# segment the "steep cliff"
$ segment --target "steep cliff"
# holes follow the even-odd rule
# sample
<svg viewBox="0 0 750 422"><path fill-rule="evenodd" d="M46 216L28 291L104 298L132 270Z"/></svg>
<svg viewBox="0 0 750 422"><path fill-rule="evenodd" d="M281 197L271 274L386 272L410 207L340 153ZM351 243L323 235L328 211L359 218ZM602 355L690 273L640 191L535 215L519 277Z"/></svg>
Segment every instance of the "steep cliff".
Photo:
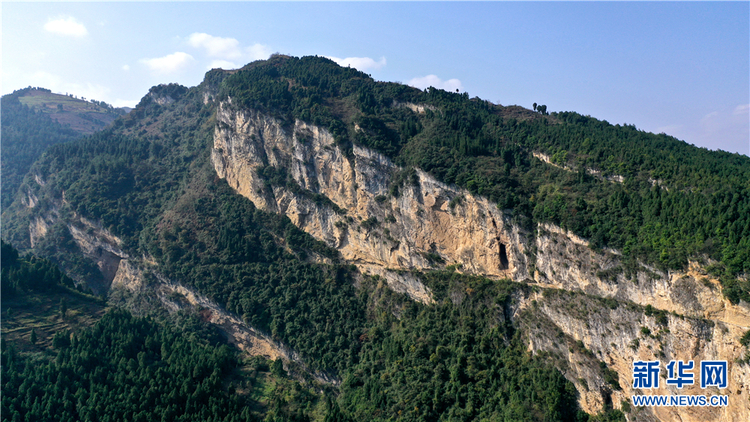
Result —
<svg viewBox="0 0 750 422"><path fill-rule="evenodd" d="M467 273L532 283L535 293L518 296L511 318L526 331L530 350L548 353L579 391L581 408L595 414L609 405L625 409L632 393L632 362L658 359L665 365L670 360L728 360L731 391L713 391L709 394L728 394L730 406L717 408L675 407L632 409L626 413L630 420L750 420L747 386L750 382L750 366L738 362L747 352L738 340L750 326L750 305L744 302L734 306L721 294L721 285L694 262L688 272L665 273L641 264L627 278L617 250L592 250L587 241L554 225L542 224L533 235L522 231L499 208L486 199L442 183L418 169L401 169L381 154L356 145L347 153L326 130L298 120L289 126L261 112L234 108L230 102L219 104L211 160L218 175L263 210L286 214L298 227L339 250L344 258L366 272L383 276L394 290L407 292L414 300L431 303L431 291L407 272L453 265ZM677 393L674 388L663 386L649 394ZM708 394L695 385L680 394ZM424 108L408 107L416 113L424 112Z"/></svg>
<svg viewBox="0 0 750 422"><path fill-rule="evenodd" d="M398 168L381 154L355 145L350 156L345 154L328 131L297 120L292 128L284 128L281 122L252 110L234 110L227 103L218 106L212 161L219 176L262 209L286 214L297 226L340 251L344 258L362 269L381 273L396 290L404 291L417 300L429 302L429 292L415 280L407 283L392 270L426 269L438 266L459 264L466 272L516 279L528 278L525 251L525 235L513 226L500 210L486 199L441 183L422 171ZM287 171L296 186L269 184L258 172L269 166Z"/></svg>

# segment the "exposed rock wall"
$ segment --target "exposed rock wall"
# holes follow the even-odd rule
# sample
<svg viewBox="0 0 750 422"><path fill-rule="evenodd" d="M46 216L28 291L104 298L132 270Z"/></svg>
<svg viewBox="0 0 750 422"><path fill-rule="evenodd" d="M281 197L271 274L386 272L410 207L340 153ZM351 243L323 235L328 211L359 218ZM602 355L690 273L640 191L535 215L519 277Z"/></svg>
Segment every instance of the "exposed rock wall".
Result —
<svg viewBox="0 0 750 422"><path fill-rule="evenodd" d="M661 359L664 374L668 360L728 360L731 391L703 391L699 387L685 388L682 394L728 394L731 406L724 408L634 408L627 414L628 420L731 421L750 420L747 387L750 383L750 365L736 363L746 351L737 339L750 327L750 304L733 305L723 298L720 285L693 263L687 273L663 273L643 265L632 280L625 280L619 252L613 250L593 251L586 240L553 225L540 225L533 241L512 225L506 216L486 199L440 182L418 169L411 178L382 155L357 145L348 157L326 130L298 121L286 127L273 118L251 110L235 110L226 104L219 105L211 160L219 176L262 209L286 214L297 226L341 252L342 256L365 272L383 276L393 290L407 292L413 299L431 303L430 291L405 270L430 268L439 265L460 264L463 272L533 282L533 293L518 296L511 318L527 331L530 350L549 352L568 379L577 386L582 408L592 414L601 411L607 402L618 408L632 396L632 361ZM302 189L292 189L288 186L270 186L258 174L259 167L283 168ZM675 394L674 388L663 386L646 394ZM605 380L616 370L621 391ZM646 314L645 306L674 313ZM393 196L391 187L398 180L405 180ZM533 266L526 252L534 250ZM325 196L326 201L315 200L315 194ZM424 111L408 105L416 113ZM346 211L337 213L333 205Z"/></svg>
<svg viewBox="0 0 750 422"><path fill-rule="evenodd" d="M39 201L35 194L30 190L27 190L26 195L21 197L22 204L28 208L33 208L37 205Z"/></svg>
<svg viewBox="0 0 750 422"><path fill-rule="evenodd" d="M67 223L67 227L74 240L84 255L93 261L99 269L103 277L103 284L89 285L97 295L104 295L108 292L113 281L116 277L122 263L127 261L130 257L122 248L122 240L112 234L101 226L82 217L74 216L74 220Z"/></svg>
<svg viewBox="0 0 750 422"><path fill-rule="evenodd" d="M622 270L621 257L617 251L607 250L598 253L589 248L587 241L556 226L545 224L540 226L536 238L536 271L534 278L540 285L568 290L575 290L599 297L610 297L620 300L631 301L643 306L650 305L655 308L695 318L702 318L718 321L745 329L750 328L750 304L743 302L734 306L722 295L720 282L705 272L697 263L691 262L688 272L672 271L665 273L642 264L632 279L627 279Z"/></svg>
<svg viewBox="0 0 750 422"><path fill-rule="evenodd" d="M667 314L661 318L657 315L647 315L642 306L627 302L606 301L586 294L555 289L543 289L519 298L513 317L528 335L530 350L548 352L557 359L556 364L578 389L582 408L589 413L599 412L609 400L617 409L634 394L661 395L728 395L728 407L656 407L639 409L632 407L628 420L693 421L750 421L750 365L737 363L746 351L736 340L744 333L740 327L722 322ZM727 360L729 373L729 388L721 390L713 387L701 389L699 383L699 364L705 360ZM633 390L632 363L637 360L659 360L661 364L660 388L649 390ZM695 384L680 390L665 383L666 365L670 360L695 361ZM599 361L618 374L621 391L604 381L605 377Z"/></svg>
<svg viewBox="0 0 750 422"><path fill-rule="evenodd" d="M212 162L219 176L262 209L286 214L297 226L340 251L344 258L363 269L377 267L397 270L430 268L439 263L461 265L463 271L495 277L523 279L528 276L524 251L525 239L522 233L512 228L507 218L496 206L486 199L440 182L420 170L415 170L415 176L403 178L403 170L379 153L354 145L352 156L347 157L331 135L323 129L298 121L286 128L277 120L252 110L235 111L224 103L218 106ZM323 195L346 213L337 213L330 205L283 186L273 186L270 190L258 173L258 169L265 166L284 168L306 193ZM407 293L417 300L426 301L425 287L407 288ZM407 179L398 186L398 195L392 195L389 188L400 179ZM382 274L391 282L401 285L388 270Z"/></svg>
<svg viewBox="0 0 750 422"><path fill-rule="evenodd" d="M602 180L619 183L624 183L625 177L621 175L613 175L603 176L601 171L590 168L586 168L586 173L596 177ZM542 161L550 165L567 171L574 172L579 171L575 169L563 164L558 164L553 162L550 156L546 154L538 152L533 152L532 155Z"/></svg>
<svg viewBox="0 0 750 422"><path fill-rule="evenodd" d="M32 248L36 245L41 238L45 237L48 231L50 226L49 222L40 216L36 216L29 224L29 238L30 244Z"/></svg>
<svg viewBox="0 0 750 422"><path fill-rule="evenodd" d="M100 225L72 212L72 218L62 221L82 254L96 265L102 276L102 280L96 281L89 280L87 285L96 295L106 295L117 276L122 265L126 265L130 257L123 249L122 240L105 229ZM48 233L51 227L60 221L59 204L54 204L45 212L33 216L29 225L29 241L30 245L33 249Z"/></svg>
<svg viewBox="0 0 750 422"><path fill-rule="evenodd" d="M750 303L732 304L723 296L719 282L706 273L697 263L691 261L688 272L664 272L642 265L630 279L626 278L619 253L613 250L593 251L586 240L553 225L539 225L535 241L536 256L534 280L547 294L521 301L537 300L533 314L527 304L527 316L519 318L530 332L529 341L531 350L554 352L563 359L566 374L579 390L582 408L594 413L610 399L616 408L633 394L729 395L729 407L659 407L636 409L628 415L630 420L693 421L750 421L750 365L738 363L748 351L737 341L750 327ZM702 360L727 360L729 367L729 388L725 390L703 390L697 385L679 390L662 382L659 389L640 392L633 392L632 364L635 360L661 360L662 373L666 373L666 365L670 360L695 361L696 366ZM599 360L618 373L623 392L615 391L603 384L601 374L597 375L596 366L591 360L593 356L579 352L572 342L579 341ZM656 315L647 315L644 308L649 305L656 311ZM617 301L603 301L597 298L613 298ZM529 324L529 320L546 320Z"/></svg>

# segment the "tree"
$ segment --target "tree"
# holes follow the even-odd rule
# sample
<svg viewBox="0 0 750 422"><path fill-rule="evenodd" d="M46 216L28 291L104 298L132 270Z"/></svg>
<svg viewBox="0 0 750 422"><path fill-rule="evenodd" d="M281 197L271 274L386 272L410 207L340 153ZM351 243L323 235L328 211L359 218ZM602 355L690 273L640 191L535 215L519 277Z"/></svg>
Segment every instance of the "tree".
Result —
<svg viewBox="0 0 750 422"><path fill-rule="evenodd" d="M60 302L60 315L62 319L65 319L66 317L67 312L68 308L66 299L64 298L62 298Z"/></svg>
<svg viewBox="0 0 750 422"><path fill-rule="evenodd" d="M35 329L32 328L30 336L30 341L32 344L36 344L37 340L37 335Z"/></svg>
<svg viewBox="0 0 750 422"><path fill-rule="evenodd" d="M271 365L271 373L279 377L285 376L285 372L283 368L283 362L281 358L276 358Z"/></svg>
<svg viewBox="0 0 750 422"><path fill-rule="evenodd" d="M537 109L537 103L535 102L534 101L533 106L534 111L538 110Z"/></svg>

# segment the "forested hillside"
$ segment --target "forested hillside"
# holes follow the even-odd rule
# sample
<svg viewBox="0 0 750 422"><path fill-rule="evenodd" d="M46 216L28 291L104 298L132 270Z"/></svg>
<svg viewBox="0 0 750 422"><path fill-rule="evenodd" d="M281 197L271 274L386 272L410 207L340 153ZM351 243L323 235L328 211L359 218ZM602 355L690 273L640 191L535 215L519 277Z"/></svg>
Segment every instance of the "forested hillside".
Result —
<svg viewBox="0 0 750 422"><path fill-rule="evenodd" d="M202 84L191 89L174 84L153 87L134 110L100 132L48 148L18 183L24 194L3 209L3 239L23 251L21 256L3 244L3 294L38 295L38 275L83 291L92 280L112 288L107 300L112 309L90 328L55 336L51 349L32 352L3 344L3 420L276 420L322 421L623 420L627 406L610 398L630 382L608 368L605 355L587 349L580 338L559 330L550 344L562 354L554 356L530 345L531 335L548 329L540 315L547 311L540 286L462 273L460 265L445 265L438 254L429 254L435 270L397 269L429 288L430 300L422 304L392 290L383 278L366 274L330 245L299 229L285 214L265 212L218 176L211 162L219 103L235 110L258 110L292 128L297 119L328 130L351 161L355 144L376 150L404 168L387 193L396 198L420 168L441 181L490 199L524 235L533 240L541 223L553 223L588 240L591 251L618 250L625 265L619 271L637 281L636 271L644 264L656 270L686 269L689 260L702 262L721 281L723 294L734 304L750 301L747 273L750 266L750 158L739 155L702 150L675 139L570 113L541 113L515 106L504 107L462 94L375 81L367 75L320 57L275 56L234 71L211 70ZM208 308L189 307L179 294L161 298L158 285L189 288L291 352L289 361L246 360L216 329L206 325ZM641 324L693 323L689 316L649 310L620 298L595 298L590 311L630 312L645 319L621 322L638 333ZM346 219L347 212L322 194L301 188L282 168L269 166L257 170L271 189L280 185ZM570 375L581 366L592 379L591 394L603 398L595 416L582 412L580 402L589 384ZM34 120L40 115L17 105L18 115ZM365 229L386 223L369 219L358 223ZM123 274L124 261L141 269ZM656 335L643 339L643 343L661 341ZM50 131L68 133L50 122ZM534 247L524 249L533 263ZM534 315L520 324L518 315ZM49 259L41 262L27 250Z"/></svg>
<svg viewBox="0 0 750 422"><path fill-rule="evenodd" d="M2 97L1 113L2 131L2 208L10 205L22 179L31 166L49 146L70 141L86 134L90 134L104 127L120 115L124 114L124 110L114 108L104 102L90 102L54 93L42 88L25 88Z"/></svg>
<svg viewBox="0 0 750 422"><path fill-rule="evenodd" d="M368 75L318 57L288 58L279 57L264 64L251 64L226 79L219 98L231 98L233 106L262 108L287 121L296 118L329 128L341 144L355 142L382 152L402 165L419 167L446 183L455 183L473 193L486 196L534 227L536 222L553 222L591 241L594 247L615 247L629 258L633 268L637 259L665 269L686 268L689 259L719 261L712 271L721 276L727 296L734 302L750 299L748 283L737 282L736 276L750 270L750 157L698 148L671 137L643 132L630 125L620 126L572 112L542 114L516 107L505 107L463 94L434 89L424 91L398 84L374 82ZM407 104L423 105L425 113L412 113ZM533 157L535 153L547 155L555 167Z"/></svg>

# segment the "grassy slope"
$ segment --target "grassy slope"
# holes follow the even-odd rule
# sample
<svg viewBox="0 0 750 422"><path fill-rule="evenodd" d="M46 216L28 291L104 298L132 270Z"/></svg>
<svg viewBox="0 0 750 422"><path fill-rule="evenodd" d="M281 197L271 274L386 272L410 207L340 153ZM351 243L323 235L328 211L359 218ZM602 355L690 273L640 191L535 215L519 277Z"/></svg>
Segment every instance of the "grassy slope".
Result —
<svg viewBox="0 0 750 422"><path fill-rule="evenodd" d="M19 101L24 105L43 112L62 125L67 125L72 129L82 134L90 134L102 129L118 117L122 113L117 109L110 109L91 102L69 96L38 90L30 90L24 95L19 97Z"/></svg>

